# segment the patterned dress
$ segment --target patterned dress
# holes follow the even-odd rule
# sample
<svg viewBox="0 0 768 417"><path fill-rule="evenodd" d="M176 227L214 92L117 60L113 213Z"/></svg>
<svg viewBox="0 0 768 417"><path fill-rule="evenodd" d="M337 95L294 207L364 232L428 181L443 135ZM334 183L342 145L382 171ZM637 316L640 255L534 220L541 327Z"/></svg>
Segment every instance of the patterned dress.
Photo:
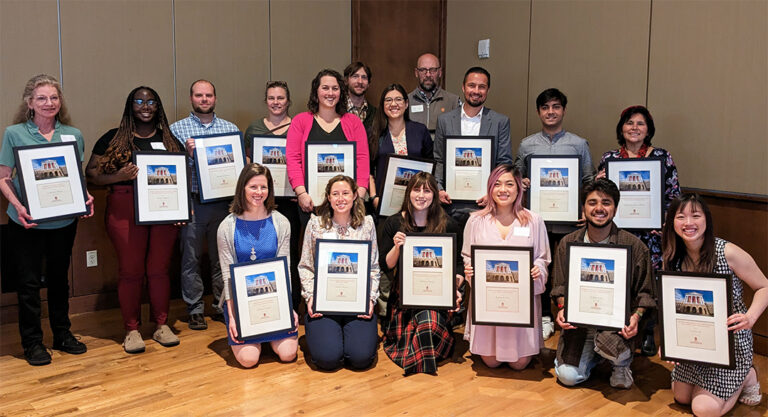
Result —
<svg viewBox="0 0 768 417"><path fill-rule="evenodd" d="M724 400L728 400L741 386L752 366L753 356L753 338L751 330L745 329L734 332L735 358L735 369L727 369L684 363L676 365L671 374L672 380L699 386ZM742 298L742 281L733 273L726 260L724 250L727 242L717 237L715 244L717 260L714 273L733 275L732 284L733 295L732 300L733 314L746 313L747 309ZM675 269L680 270L679 263Z"/></svg>

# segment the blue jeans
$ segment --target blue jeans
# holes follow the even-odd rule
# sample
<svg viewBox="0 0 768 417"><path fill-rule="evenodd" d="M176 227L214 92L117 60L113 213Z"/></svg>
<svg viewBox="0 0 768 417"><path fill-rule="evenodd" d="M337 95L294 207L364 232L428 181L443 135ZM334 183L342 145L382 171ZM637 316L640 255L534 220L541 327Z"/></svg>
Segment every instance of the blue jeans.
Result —
<svg viewBox="0 0 768 417"><path fill-rule="evenodd" d="M305 319L305 330L307 345L311 354L311 360L322 370L333 370L343 366L345 359L353 369L363 369L369 367L375 359L378 341L377 324L375 313L371 319L366 320L353 316L337 316L325 315L319 318L311 318L307 315Z"/></svg>
<svg viewBox="0 0 768 417"><path fill-rule="evenodd" d="M574 386L587 380L589 377L593 368L605 359L597 352L595 352L595 346L594 341L596 332L594 329L590 329L587 334L578 366L566 364L560 364L555 358L555 372L558 379L563 385L570 386ZM630 367L633 358L632 351L626 351L615 360L611 359L606 359L615 367Z"/></svg>

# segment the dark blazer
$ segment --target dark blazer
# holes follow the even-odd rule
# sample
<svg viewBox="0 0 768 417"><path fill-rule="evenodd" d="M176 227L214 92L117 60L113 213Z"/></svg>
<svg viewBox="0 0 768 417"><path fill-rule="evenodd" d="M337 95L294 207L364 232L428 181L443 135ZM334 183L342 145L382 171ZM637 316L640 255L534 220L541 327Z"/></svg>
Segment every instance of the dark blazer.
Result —
<svg viewBox="0 0 768 417"><path fill-rule="evenodd" d="M433 160L433 141L426 126L420 123L411 121L406 121L406 139L408 156L416 157ZM386 173L387 154L395 154L395 151L391 136L388 130L379 138L379 143L378 152L374 161L373 165L376 169L372 173L375 179L376 189L377 193L381 193Z"/></svg>

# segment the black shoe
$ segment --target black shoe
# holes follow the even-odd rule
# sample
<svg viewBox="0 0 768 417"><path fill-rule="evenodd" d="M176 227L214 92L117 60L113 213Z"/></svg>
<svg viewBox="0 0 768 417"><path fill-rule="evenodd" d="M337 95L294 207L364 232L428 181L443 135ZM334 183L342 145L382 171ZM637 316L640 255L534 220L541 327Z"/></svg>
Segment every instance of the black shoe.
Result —
<svg viewBox="0 0 768 417"><path fill-rule="evenodd" d="M657 352L657 347L656 347L653 333L649 333L644 336L641 347L641 351L643 355L648 356L654 356Z"/></svg>
<svg viewBox="0 0 768 417"><path fill-rule="evenodd" d="M223 313L215 313L211 315L211 319L218 322L225 323L224 317Z"/></svg>
<svg viewBox="0 0 768 417"><path fill-rule="evenodd" d="M189 315L188 325L190 329L195 330L206 330L208 327L203 314L198 313L194 313Z"/></svg>
<svg viewBox="0 0 768 417"><path fill-rule="evenodd" d="M30 365L37 366L48 365L51 361L51 357L44 345L41 343L36 343L29 347L24 350L24 354L25 358Z"/></svg>
<svg viewBox="0 0 768 417"><path fill-rule="evenodd" d="M70 354L81 354L86 353L87 349L86 345L77 340L73 334L69 332L60 340L54 340L53 348L57 350L63 351Z"/></svg>

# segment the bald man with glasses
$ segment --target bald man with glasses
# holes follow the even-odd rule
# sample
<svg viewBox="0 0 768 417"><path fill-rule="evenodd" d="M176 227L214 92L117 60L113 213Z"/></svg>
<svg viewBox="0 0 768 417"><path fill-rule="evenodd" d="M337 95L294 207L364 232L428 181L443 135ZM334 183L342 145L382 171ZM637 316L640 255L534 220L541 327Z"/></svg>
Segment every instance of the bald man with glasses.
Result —
<svg viewBox="0 0 768 417"><path fill-rule="evenodd" d="M442 72L439 59L430 52L419 56L414 72L418 82L418 87L411 92L408 97L410 105L409 112L411 120L426 125L431 133L434 134L438 116L461 106L459 96L444 90L440 87Z"/></svg>

